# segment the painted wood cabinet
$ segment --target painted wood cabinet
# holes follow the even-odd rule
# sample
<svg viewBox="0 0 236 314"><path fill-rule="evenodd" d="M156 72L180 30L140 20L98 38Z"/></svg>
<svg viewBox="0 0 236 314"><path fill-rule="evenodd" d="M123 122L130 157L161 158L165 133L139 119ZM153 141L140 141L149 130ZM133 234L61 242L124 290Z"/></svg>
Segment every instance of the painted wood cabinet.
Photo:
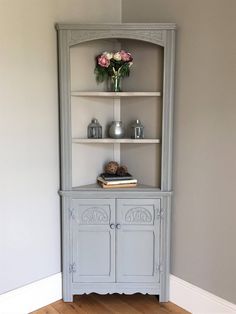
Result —
<svg viewBox="0 0 236 314"><path fill-rule="evenodd" d="M170 229L172 190L172 153L174 70L175 24L58 24L59 78L60 110L61 185L59 193L61 197L62 235L63 301L73 301L73 295L94 292L103 294L110 293L145 293L159 295L159 301L168 301L169 297ZM134 58L134 64L131 70L131 75L122 82L122 92L110 92L105 84L97 85L94 77L95 56L104 51L115 51L123 49L131 52ZM96 184L96 177L102 172L104 164L111 159L128 166L129 171L138 179L138 187L105 190ZM122 120L126 127L125 139L115 140L108 137L107 130L109 123L113 120ZM95 116L103 126L103 139L87 139L87 125ZM145 127L145 140L130 139L129 127L131 120L141 119Z"/></svg>

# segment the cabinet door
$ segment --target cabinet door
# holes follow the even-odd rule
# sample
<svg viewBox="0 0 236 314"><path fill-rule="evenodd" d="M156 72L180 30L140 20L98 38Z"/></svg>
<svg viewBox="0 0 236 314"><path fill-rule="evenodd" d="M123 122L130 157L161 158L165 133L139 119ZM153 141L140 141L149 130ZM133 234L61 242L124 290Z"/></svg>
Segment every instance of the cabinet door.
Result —
<svg viewBox="0 0 236 314"><path fill-rule="evenodd" d="M72 215L72 247L73 265L72 269L73 275L73 282L115 282L115 228L115 200L99 199L75 199L71 201L73 206Z"/></svg>
<svg viewBox="0 0 236 314"><path fill-rule="evenodd" d="M117 282L159 282L159 262L160 232L160 199L117 199L117 223L116 227L117 237Z"/></svg>

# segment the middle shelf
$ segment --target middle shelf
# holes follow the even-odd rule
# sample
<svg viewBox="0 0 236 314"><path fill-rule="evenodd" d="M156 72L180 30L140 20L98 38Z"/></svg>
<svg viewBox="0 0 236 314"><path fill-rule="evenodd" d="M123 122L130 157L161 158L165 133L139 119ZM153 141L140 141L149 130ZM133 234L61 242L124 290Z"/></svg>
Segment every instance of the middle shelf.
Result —
<svg viewBox="0 0 236 314"><path fill-rule="evenodd" d="M124 143L131 144L160 144L160 139L137 139L125 138L119 139L107 138L97 139L79 138L73 138L72 141L72 143L85 144L120 144L118 143L126 144Z"/></svg>
<svg viewBox="0 0 236 314"><path fill-rule="evenodd" d="M78 97L111 97L115 98L126 97L159 97L161 96L161 92L158 91L154 92L112 92L86 91L85 92L79 91L71 91L71 96Z"/></svg>

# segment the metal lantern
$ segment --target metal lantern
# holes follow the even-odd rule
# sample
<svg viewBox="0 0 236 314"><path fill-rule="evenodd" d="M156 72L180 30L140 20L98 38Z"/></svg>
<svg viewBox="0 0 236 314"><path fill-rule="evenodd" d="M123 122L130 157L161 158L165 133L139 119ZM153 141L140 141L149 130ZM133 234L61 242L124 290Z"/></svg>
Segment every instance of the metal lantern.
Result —
<svg viewBox="0 0 236 314"><path fill-rule="evenodd" d="M88 138L102 138L102 127L98 121L98 120L94 118L95 119L92 119L90 124L88 125L87 134Z"/></svg>
<svg viewBox="0 0 236 314"><path fill-rule="evenodd" d="M142 125L140 120L135 120L135 121L131 126L131 138L136 139L143 139L144 137L144 126Z"/></svg>

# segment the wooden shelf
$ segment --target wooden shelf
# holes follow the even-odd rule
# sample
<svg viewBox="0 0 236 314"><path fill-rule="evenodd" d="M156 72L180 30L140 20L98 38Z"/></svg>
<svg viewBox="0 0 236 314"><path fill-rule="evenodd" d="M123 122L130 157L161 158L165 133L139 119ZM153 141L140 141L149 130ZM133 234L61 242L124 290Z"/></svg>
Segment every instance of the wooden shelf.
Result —
<svg viewBox="0 0 236 314"><path fill-rule="evenodd" d="M128 138L122 139L117 139L107 138L97 139L79 138L73 138L72 141L73 143L84 144L125 144L158 144L160 143L160 139L132 139Z"/></svg>
<svg viewBox="0 0 236 314"><path fill-rule="evenodd" d="M115 98L124 97L159 97L161 96L161 92L98 92L88 91L84 92L76 91L72 91L71 94L71 96L78 97L111 97Z"/></svg>
<svg viewBox="0 0 236 314"><path fill-rule="evenodd" d="M85 190L90 191L88 190L97 191L113 192L117 190L122 191L157 191L161 191L160 188L159 188L152 186L140 184L137 185L137 187L123 188L109 189L103 189L99 184L95 183L94 184L82 185L83 186L73 187L72 190L75 191L81 191Z"/></svg>

